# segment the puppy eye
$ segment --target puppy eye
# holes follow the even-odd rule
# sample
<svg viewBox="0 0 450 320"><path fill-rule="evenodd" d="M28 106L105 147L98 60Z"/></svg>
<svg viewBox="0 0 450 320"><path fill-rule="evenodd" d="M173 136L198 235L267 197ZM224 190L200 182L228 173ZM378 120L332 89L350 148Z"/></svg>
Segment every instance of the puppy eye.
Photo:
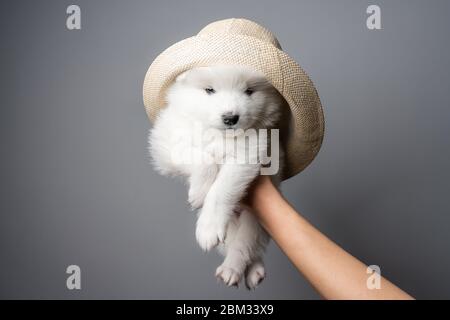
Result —
<svg viewBox="0 0 450 320"><path fill-rule="evenodd" d="M253 94L254 90L250 88L249 88L245 90L245 94L249 96Z"/></svg>
<svg viewBox="0 0 450 320"><path fill-rule="evenodd" d="M206 88L204 89L206 93L210 95L211 94L212 94L216 92L213 88L207 87L209 88Z"/></svg>

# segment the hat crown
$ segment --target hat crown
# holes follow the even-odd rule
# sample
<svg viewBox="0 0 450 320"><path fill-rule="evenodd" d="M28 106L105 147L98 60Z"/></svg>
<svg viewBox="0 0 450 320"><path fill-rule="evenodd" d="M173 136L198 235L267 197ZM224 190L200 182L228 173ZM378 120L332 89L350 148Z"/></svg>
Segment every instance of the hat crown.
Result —
<svg viewBox="0 0 450 320"><path fill-rule="evenodd" d="M211 23L204 27L198 34L199 35L222 34L220 33L230 34L250 36L271 44L279 49L282 49L277 39L272 32L260 25L255 22L245 19L230 18L232 19L219 20Z"/></svg>

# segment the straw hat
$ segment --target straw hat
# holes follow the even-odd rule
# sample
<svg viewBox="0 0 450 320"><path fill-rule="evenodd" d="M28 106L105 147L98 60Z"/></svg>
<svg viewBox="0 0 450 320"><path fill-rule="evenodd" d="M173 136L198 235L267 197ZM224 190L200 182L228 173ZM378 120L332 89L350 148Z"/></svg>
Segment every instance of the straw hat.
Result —
<svg viewBox="0 0 450 320"><path fill-rule="evenodd" d="M178 42L164 51L153 61L146 74L143 87L143 96L145 108L150 120L154 121L160 109L166 107L165 95L167 89L179 74L196 66L227 65L246 65L262 72L271 83L282 95L289 105L291 116L289 122L282 125L290 127L285 143L285 168L283 172L283 179L287 179L303 170L314 158L320 149L324 133L324 121L320 99L312 82L299 65L282 50L278 41L271 32L255 22L244 19L227 19L214 22L203 28L197 35Z"/></svg>

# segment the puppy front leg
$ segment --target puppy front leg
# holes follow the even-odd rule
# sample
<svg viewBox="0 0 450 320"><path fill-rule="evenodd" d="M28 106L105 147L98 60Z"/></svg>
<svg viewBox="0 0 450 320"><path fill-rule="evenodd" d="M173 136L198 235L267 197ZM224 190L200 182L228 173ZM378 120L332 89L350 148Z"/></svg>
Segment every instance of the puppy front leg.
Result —
<svg viewBox="0 0 450 320"><path fill-rule="evenodd" d="M215 181L207 194L205 199L197 221L196 232L196 237L199 244L203 250L207 251L214 247L220 242L224 241L226 234L226 228L230 218L236 205L243 196L248 186L260 172L260 164L224 164L220 170Z"/></svg>
<svg viewBox="0 0 450 320"><path fill-rule="evenodd" d="M205 198L216 178L218 170L218 165L214 164L209 165L200 165L196 166L191 169L191 174L189 178L189 189L188 200L193 210L202 206Z"/></svg>

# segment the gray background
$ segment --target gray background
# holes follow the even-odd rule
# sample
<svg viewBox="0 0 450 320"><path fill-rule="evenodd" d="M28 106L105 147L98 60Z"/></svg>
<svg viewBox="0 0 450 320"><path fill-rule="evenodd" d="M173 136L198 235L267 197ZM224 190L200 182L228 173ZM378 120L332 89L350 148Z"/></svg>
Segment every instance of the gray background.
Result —
<svg viewBox="0 0 450 320"><path fill-rule="evenodd" d="M418 298L450 298L450 206L449 201L450 179L450 49L448 41L450 1L206 1L77 1L82 11L82 31L68 31L65 26L67 1L10 1L3 3L0 12L1 51L0 176L0 298L224 298L313 299L320 298L272 242L266 258L268 278L255 292L231 289L216 283L213 273L220 260L216 253L204 254L196 244L194 234L194 214L187 209L185 187L178 181L158 176L149 165L146 149L146 135L150 126L142 105L141 88L145 72L156 55L173 43L194 34L207 23L221 18L246 17L262 23L277 35L285 50L304 67L316 84L323 103L326 120L326 134L322 150L307 171L285 182L283 189L288 200L322 231L365 263L380 265L382 274ZM82 268L82 291L68 291L65 286L65 268L75 263ZM382 12L382 31L368 31L365 25L368 4L380 4Z"/></svg>

